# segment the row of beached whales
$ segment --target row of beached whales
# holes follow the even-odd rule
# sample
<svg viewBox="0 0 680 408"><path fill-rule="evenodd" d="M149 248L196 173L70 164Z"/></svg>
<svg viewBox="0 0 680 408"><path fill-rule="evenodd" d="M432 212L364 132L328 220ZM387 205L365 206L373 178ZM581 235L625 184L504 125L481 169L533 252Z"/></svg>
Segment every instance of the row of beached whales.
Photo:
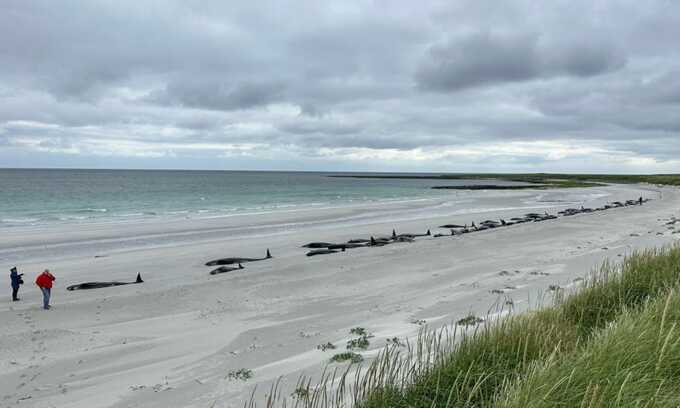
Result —
<svg viewBox="0 0 680 408"><path fill-rule="evenodd" d="M540 222L558 218L558 216L571 216L583 213L590 213L609 209L642 204L647 201L641 197L637 200L629 200L625 202L617 201L598 208L587 208L582 206L578 208L569 208L559 212L558 215L552 215L546 212L542 214L534 213L529 213L521 217L513 217L507 221L503 219L495 220L486 220L478 224L473 222L469 225L447 224L439 226L439 228L451 230L449 234L438 233L433 235L429 229L423 234L403 233L399 235L394 229L390 237L376 237L372 236L368 239L356 239L350 240L344 243L312 242L302 246L311 250L305 255L312 256L331 254L353 248L382 246L400 242L412 242L418 237L431 236L435 238L460 235L519 224L531 222Z"/></svg>
<svg viewBox="0 0 680 408"><path fill-rule="evenodd" d="M514 217L507 220L486 220L478 224L473 222L469 225L448 224L442 225L438 228L451 230L449 234L438 233L433 235L429 229L423 234L404 233L398 234L395 229L389 237L378 237L372 236L366 239L353 239L344 243L312 242L301 247L311 249L306 255L310 257L320 255L331 254L355 248L374 247L379 247L395 243L406 242L412 242L419 237L431 236L435 238L460 235L519 224L533 222L540 222L557 218L561 216L571 216L579 214L596 212L610 209L636 205L641 205L649 200L641 197L637 200L630 200L623 202L616 201L599 208L569 208L552 215L546 212L542 214L534 213L528 213L521 217ZM205 266L218 267L210 271L211 276L244 269L243 264L246 263L266 260L273 258L268 248L264 257L260 258L235 257L221 258L207 262ZM66 287L69 291L101 288L144 283L139 273L134 282L88 282Z"/></svg>

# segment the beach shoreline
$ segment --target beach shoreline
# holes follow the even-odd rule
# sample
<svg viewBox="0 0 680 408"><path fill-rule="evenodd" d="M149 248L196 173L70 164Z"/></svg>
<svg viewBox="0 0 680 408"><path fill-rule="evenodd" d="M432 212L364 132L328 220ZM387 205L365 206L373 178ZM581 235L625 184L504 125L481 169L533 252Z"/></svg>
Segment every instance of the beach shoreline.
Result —
<svg viewBox="0 0 680 408"><path fill-rule="evenodd" d="M20 304L0 300L2 359L0 397L12 402L29 395L32 406L89 407L240 406L257 383L262 391L281 375L283 389L291 389L300 374L317 375L334 352L316 350L316 346L330 341L342 352L351 327L363 326L374 335L367 356L381 348L387 338L415 336L423 320L431 327L443 326L472 312L482 316L498 302L511 297L519 311L545 297L549 285L567 286L605 259L616 260L637 248L665 245L680 239L661 221L679 215L680 192L676 188L647 185L613 185L586 189L489 191L476 203L467 202L468 194L392 203L385 202L218 218L136 223L60 225L6 229L0 238L0 258L4 267L16 262L28 278ZM607 202L634 199L641 195L652 200L644 205L519 225L459 237L423 238L379 248L363 248L308 259L301 245L311 241L343 242L349 239L389 234L393 228L399 233L448 232L436 229L437 225L513 217L537 210L553 213L570 206L599 206ZM226 256L262 257L268 247L275 258L246 265L244 270L211 277L205 261ZM53 311L39 311L39 294L30 283L39 269L48 266L57 275ZM130 280L140 271L145 284L68 293L66 285L95 280ZM224 377L238 368L252 369L255 376L247 381L230 381Z"/></svg>

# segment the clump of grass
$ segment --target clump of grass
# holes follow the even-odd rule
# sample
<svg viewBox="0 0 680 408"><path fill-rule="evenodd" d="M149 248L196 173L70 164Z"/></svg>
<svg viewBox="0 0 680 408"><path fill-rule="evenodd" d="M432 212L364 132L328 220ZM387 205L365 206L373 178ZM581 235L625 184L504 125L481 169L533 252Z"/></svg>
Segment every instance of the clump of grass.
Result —
<svg viewBox="0 0 680 408"><path fill-rule="evenodd" d="M350 334L361 336L367 336L368 334L368 333L365 328L361 327L356 327L351 329L350 330Z"/></svg>
<svg viewBox="0 0 680 408"><path fill-rule="evenodd" d="M347 343L347 348L348 350L352 350L357 349L366 350L370 344L369 339L365 336L363 336L358 338L349 340Z"/></svg>
<svg viewBox="0 0 680 408"><path fill-rule="evenodd" d="M253 371L249 369L243 368L239 368L241 369L233 370L228 373L226 378L230 380L237 380L246 381L254 376Z"/></svg>
<svg viewBox="0 0 680 408"><path fill-rule="evenodd" d="M301 400L303 399L308 400L310 396L310 391L308 387L300 386L299 386L292 392L291 396L294 398Z"/></svg>
<svg viewBox="0 0 680 408"><path fill-rule="evenodd" d="M567 407L600 406L625 407L632 406L680 406L680 317L680 296L676 292L650 302L640 311L624 311L615 324L605 329L585 345L561 356L548 359L537 364L517 382L509 384L494 405L503 408L546 407L563 406Z"/></svg>
<svg viewBox="0 0 680 408"><path fill-rule="evenodd" d="M460 326L472 326L480 324L484 322L484 319L471 314L459 320L455 323Z"/></svg>
<svg viewBox="0 0 680 408"><path fill-rule="evenodd" d="M405 345L398 337L394 337L392 338L387 338L386 341L387 344L390 345L398 347L404 347Z"/></svg>
<svg viewBox="0 0 680 408"><path fill-rule="evenodd" d="M329 350L336 349L336 346L333 344L329 342L328 342L324 344L317 345L317 349L322 350L320 351L325 351Z"/></svg>
<svg viewBox="0 0 680 408"><path fill-rule="evenodd" d="M422 319L413 319L409 322L412 324L418 325L421 326L426 324L427 323L426 320Z"/></svg>
<svg viewBox="0 0 680 408"><path fill-rule="evenodd" d="M331 359L330 361L332 362L339 363L346 362L348 361L352 363L359 363L363 361L363 357L359 354L352 352L342 352L344 353L339 353L334 355Z"/></svg>
<svg viewBox="0 0 680 408"><path fill-rule="evenodd" d="M347 343L346 350L352 350L357 349L366 350L370 344L368 339L372 337L365 328L361 327L357 327L350 330L350 334L361 336L354 339L350 339Z"/></svg>

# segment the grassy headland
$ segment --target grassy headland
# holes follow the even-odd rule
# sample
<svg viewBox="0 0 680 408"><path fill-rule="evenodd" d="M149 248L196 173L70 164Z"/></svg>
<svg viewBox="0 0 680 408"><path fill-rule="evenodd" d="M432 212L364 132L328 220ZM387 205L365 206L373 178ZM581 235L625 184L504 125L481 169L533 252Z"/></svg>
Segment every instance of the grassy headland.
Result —
<svg viewBox="0 0 680 408"><path fill-rule="evenodd" d="M605 264L574 293L568 296L559 291L554 306L522 314L514 315L481 325L470 331L457 325L453 335L448 331L425 333L405 351L397 346L389 347L360 375L343 377L338 391L329 391L325 384L318 387L306 387L306 397L296 400L295 406L312 407L336 407L352 405L360 408L505 407L676 407L680 406L680 276L680 246L638 252L626 258L621 265Z"/></svg>
<svg viewBox="0 0 680 408"><path fill-rule="evenodd" d="M644 183L670 185L680 185L680 175L617 175L595 174L567 174L545 173L520 173L516 174L500 173L459 173L455 174L425 175L333 175L328 177L351 178L392 179L416 179L439 180L497 180L527 183L527 185L504 186L498 185L443 186L436 186L432 188L468 189L506 189L549 188L591 187L609 183Z"/></svg>

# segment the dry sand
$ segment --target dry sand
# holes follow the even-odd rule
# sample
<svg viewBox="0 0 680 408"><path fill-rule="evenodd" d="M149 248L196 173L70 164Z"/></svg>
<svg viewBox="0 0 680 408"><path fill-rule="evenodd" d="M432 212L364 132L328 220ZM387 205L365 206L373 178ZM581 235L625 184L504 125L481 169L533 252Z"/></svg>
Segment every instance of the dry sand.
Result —
<svg viewBox="0 0 680 408"><path fill-rule="evenodd" d="M21 302L11 303L8 296L0 300L0 407L241 407L256 384L263 390L281 375L284 392L290 392L300 374L316 375L334 353L317 350L316 345L332 341L343 352L351 327L362 326L374 334L368 355L385 345L386 338L416 336L421 319L434 329L472 313L484 315L498 303L511 298L519 311L545 298L549 285L567 286L607 258L616 260L635 249L668 244L680 238L665 224L671 216L680 216L680 190L667 187L632 185L580 190L486 192L483 209L465 208L465 193L452 195L456 200L437 199L240 216L205 220L177 220L160 223L68 225L5 230L0 238L0 267L6 271L16 262L27 275ZM653 199L648 204L481 232L460 237L420 238L416 241L309 258L299 246L310 241L339 241L372 235L389 235L391 231L419 233L445 223L460 223L521 215L533 209L554 211L576 202L595 207L607 201L634 199L641 195ZM205 261L224 256L261 257L269 247L275 259L246 264L245 270L210 277ZM38 270L48 266L57 277L51 311L40 310L40 293L32 283ZM95 280L132 280L141 271L145 284L68 293L66 285ZM251 369L255 376L246 382L226 379L228 372L241 368Z"/></svg>

